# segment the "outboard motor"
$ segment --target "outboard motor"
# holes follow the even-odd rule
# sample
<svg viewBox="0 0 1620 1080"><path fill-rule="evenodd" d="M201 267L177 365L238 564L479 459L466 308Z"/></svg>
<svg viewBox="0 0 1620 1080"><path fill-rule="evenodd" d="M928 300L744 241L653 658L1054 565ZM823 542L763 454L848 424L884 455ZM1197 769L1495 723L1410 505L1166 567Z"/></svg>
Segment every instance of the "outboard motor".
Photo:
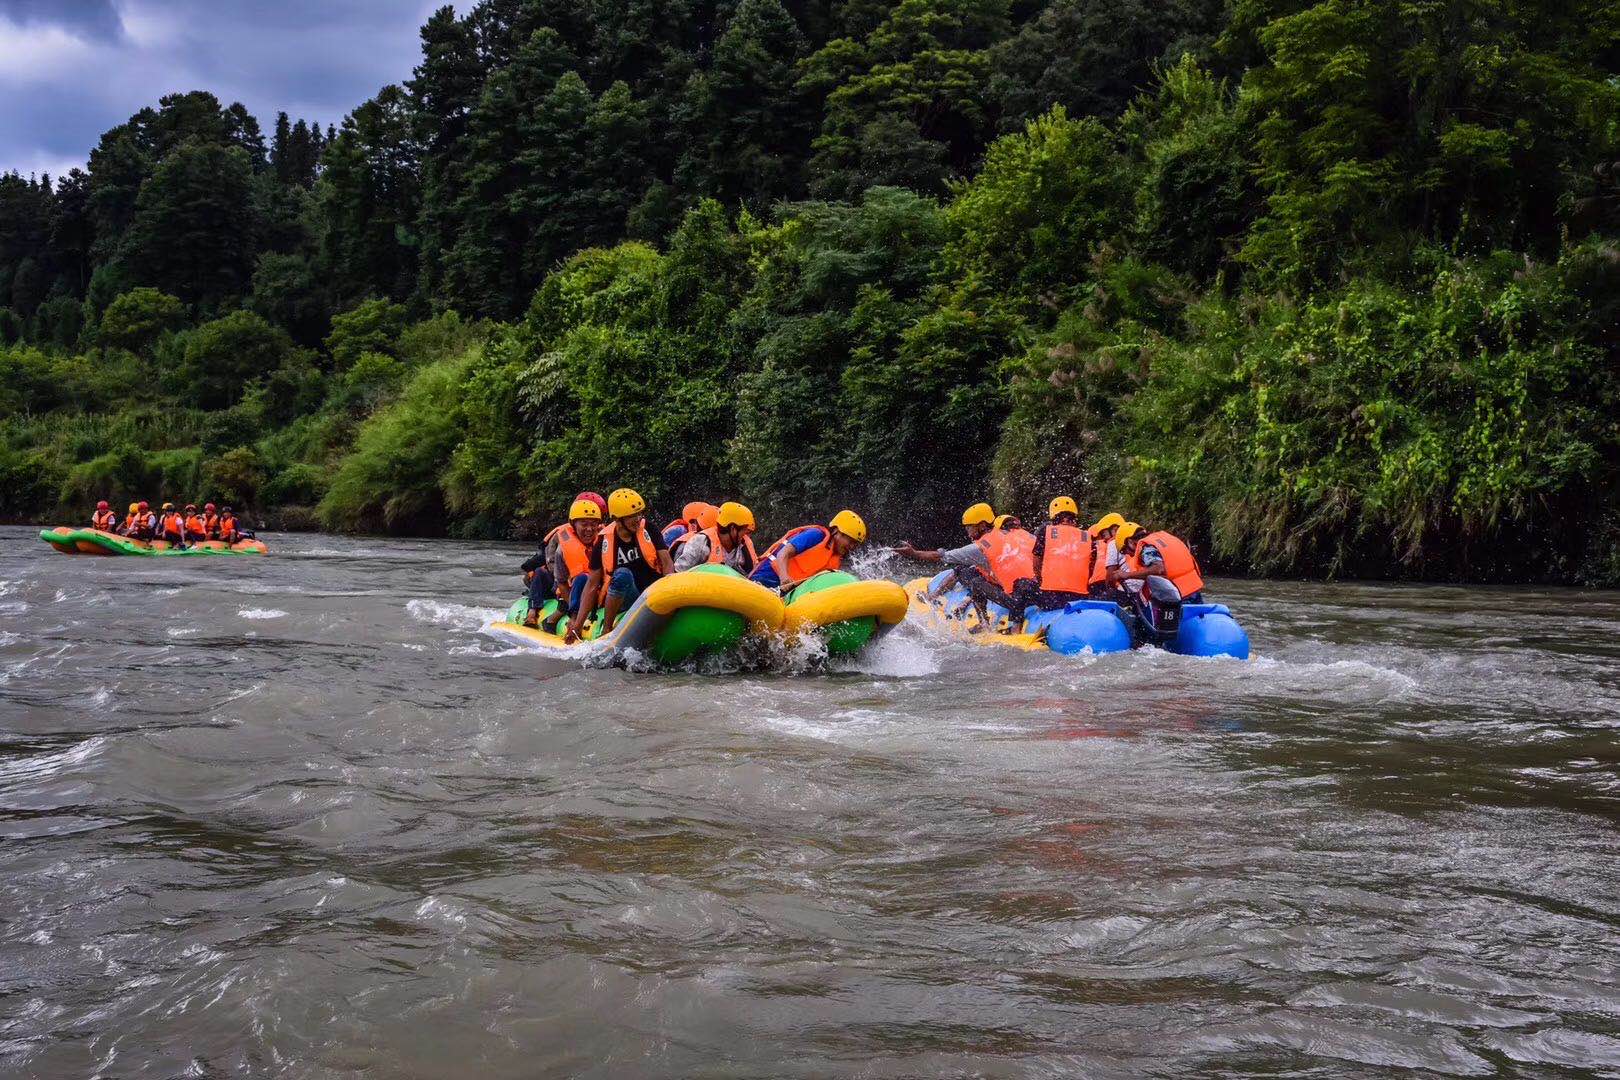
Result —
<svg viewBox="0 0 1620 1080"><path fill-rule="evenodd" d="M1178 590L1166 577L1153 576L1144 579L1142 588L1131 593L1137 644L1150 644L1162 647L1175 640L1181 627L1183 600Z"/></svg>

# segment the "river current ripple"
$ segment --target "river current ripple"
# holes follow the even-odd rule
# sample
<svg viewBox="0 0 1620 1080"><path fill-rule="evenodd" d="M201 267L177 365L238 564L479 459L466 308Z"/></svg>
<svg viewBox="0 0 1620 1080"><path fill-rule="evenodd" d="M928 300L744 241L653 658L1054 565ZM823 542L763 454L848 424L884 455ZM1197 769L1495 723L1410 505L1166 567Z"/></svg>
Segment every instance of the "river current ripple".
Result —
<svg viewBox="0 0 1620 1080"><path fill-rule="evenodd" d="M759 1076L1612 1075L1620 1071L1620 594L1220 581L1210 591L1241 614L1258 654L1249 664L1148 653L1072 661L946 642L907 626L848 669L642 674L552 662L479 633L515 591L520 546L275 536L268 561L63 558L21 529L0 529L0 1076Z"/></svg>

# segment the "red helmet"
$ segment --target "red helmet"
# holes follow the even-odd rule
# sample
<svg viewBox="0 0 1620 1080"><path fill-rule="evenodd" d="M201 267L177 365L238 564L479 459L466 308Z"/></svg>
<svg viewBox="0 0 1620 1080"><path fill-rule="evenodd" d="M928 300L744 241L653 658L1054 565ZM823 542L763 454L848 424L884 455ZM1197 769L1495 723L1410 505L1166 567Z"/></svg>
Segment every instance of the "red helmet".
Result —
<svg viewBox="0 0 1620 1080"><path fill-rule="evenodd" d="M599 494L591 491L585 491L580 493L576 496L575 501L582 500L596 504L602 511L605 518L608 513L608 507L606 499Z"/></svg>
<svg viewBox="0 0 1620 1080"><path fill-rule="evenodd" d="M149 510L149 504L145 501L140 501L137 508L141 511L145 511Z"/></svg>
<svg viewBox="0 0 1620 1080"><path fill-rule="evenodd" d="M207 511L216 511L216 505L211 502L205 504L204 509Z"/></svg>
<svg viewBox="0 0 1620 1080"><path fill-rule="evenodd" d="M109 509L109 503L105 500L99 500L96 509L101 510L105 510Z"/></svg>

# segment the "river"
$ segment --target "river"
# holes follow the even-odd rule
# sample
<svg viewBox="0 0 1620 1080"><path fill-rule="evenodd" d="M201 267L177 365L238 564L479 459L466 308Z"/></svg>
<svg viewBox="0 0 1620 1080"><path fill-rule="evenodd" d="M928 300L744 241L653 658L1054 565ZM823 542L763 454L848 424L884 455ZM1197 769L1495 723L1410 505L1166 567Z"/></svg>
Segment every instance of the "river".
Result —
<svg viewBox="0 0 1620 1080"><path fill-rule="evenodd" d="M1576 591L1214 581L1254 639L1252 662L1192 660L1155 652L1070 660L944 641L907 626L840 671L785 657L769 670L644 674L549 661L479 632L516 592L521 546L275 535L265 561L63 558L22 528L0 529L0 1076L815 1077L1291 1075L1599 1075L1620 1070L1620 594Z"/></svg>

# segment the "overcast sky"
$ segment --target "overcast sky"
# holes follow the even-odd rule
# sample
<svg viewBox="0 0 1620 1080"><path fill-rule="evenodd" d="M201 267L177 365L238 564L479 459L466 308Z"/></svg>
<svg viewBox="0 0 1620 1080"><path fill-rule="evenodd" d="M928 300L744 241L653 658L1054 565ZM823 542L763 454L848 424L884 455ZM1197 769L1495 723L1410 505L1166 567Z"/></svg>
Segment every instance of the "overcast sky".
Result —
<svg viewBox="0 0 1620 1080"><path fill-rule="evenodd" d="M166 93L199 89L211 91L225 104L240 100L259 120L268 140L276 112L333 124L385 84L406 80L419 57L418 29L428 14L445 0L0 0L0 171L59 174L71 166L82 166L100 134Z"/></svg>

